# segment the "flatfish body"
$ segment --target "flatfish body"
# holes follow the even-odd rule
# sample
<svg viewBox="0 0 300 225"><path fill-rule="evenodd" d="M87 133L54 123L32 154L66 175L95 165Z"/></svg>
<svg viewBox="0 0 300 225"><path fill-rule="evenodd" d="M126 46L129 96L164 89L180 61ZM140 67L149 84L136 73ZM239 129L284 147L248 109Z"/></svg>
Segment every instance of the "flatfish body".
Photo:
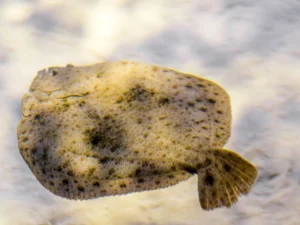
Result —
<svg viewBox="0 0 300 225"><path fill-rule="evenodd" d="M29 93L24 95L22 103L23 115L18 127L18 137L20 153L39 182L54 194L70 199L86 199L156 189L174 185L196 174L198 175L198 187L200 203L203 209L207 210L225 206L229 207L237 201L239 194L248 194L257 176L256 168L236 153L222 148L230 136L231 122L230 96L218 85L205 79L158 66L128 61L117 61L77 67L70 65L63 67L54 67L39 72L33 81Z"/></svg>

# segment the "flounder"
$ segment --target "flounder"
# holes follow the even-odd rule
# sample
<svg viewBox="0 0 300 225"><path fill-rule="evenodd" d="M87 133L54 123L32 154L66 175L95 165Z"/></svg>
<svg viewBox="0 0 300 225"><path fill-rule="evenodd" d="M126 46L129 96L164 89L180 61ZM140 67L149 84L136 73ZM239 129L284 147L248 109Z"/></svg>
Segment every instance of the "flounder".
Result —
<svg viewBox="0 0 300 225"><path fill-rule="evenodd" d="M234 152L223 148L230 135L231 123L230 99L225 90L212 81L166 68L137 62L117 61L77 67L70 65L63 67L54 67L39 72L33 81L29 93L24 96L22 102L23 115L18 127L18 138L20 153L39 182L54 194L69 199L87 199L155 189L171 186L198 174L198 189L200 203L203 209L208 210L224 206L229 207L236 202L240 194L248 194L257 176L257 170L253 165Z"/></svg>

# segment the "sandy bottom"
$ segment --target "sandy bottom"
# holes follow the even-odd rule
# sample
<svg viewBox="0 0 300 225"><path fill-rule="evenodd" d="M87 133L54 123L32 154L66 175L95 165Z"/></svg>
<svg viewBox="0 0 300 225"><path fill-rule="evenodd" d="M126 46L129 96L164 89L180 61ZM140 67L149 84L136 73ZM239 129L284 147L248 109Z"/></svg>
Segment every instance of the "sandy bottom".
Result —
<svg viewBox="0 0 300 225"><path fill-rule="evenodd" d="M0 224L79 225L101 224L110 225L189 225L196 224L241 225L297 225L300 220L300 119L300 1L262 0L168 0L164 1L130 0L75 1L17 0L1 0L0 7L0 166ZM230 209L222 208L207 213L201 209L198 200L196 177L167 189L121 196L101 198L89 201L69 201L53 195L39 184L19 154L16 136L16 127L21 115L21 97L26 93L33 78L38 70L51 66L63 66L69 63L79 65L96 63L109 59L129 59L167 66L182 71L199 75L215 81L223 86L232 98L233 122L232 136L226 147L234 150L255 164L259 170L259 177L250 194L241 198L239 202Z"/></svg>

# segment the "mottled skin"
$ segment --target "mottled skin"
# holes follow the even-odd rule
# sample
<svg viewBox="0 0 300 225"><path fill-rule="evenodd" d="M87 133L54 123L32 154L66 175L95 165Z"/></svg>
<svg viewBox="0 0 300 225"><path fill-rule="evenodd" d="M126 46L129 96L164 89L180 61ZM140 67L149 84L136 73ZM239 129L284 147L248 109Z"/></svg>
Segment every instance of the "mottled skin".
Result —
<svg viewBox="0 0 300 225"><path fill-rule="evenodd" d="M231 115L229 97L221 87L214 83L205 79L156 66L141 63L121 61L122 62L107 62L89 66L79 67L50 68L39 72L32 83L29 94L23 97L23 115L18 128L19 149L24 159L40 183L56 195L71 199L85 199L155 189L170 186L187 179L197 173L199 180L198 187L201 206L206 209L232 205L240 194L248 194L257 176L256 168L234 152L222 149L230 135Z"/></svg>

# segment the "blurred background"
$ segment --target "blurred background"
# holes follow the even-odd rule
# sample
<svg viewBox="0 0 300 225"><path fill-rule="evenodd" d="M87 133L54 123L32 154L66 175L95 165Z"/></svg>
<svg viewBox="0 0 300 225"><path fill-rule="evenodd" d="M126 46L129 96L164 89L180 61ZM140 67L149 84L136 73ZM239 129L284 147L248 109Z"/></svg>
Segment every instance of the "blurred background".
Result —
<svg viewBox="0 0 300 225"><path fill-rule="evenodd" d="M300 138L300 1L294 0L149 0L84 0L73 1L67 0L0 0L0 179L0 225L25 225L29 224L50 225L99 225L190 225L207 224L230 225L295 225L300 224ZM100 198L83 202L66 200L53 195L39 184L21 157L17 146L16 127L21 115L21 98L27 92L31 82L38 70L52 66L64 66L69 63L76 65L84 65L115 59L134 60L170 67L185 72L199 75L217 82L227 90L232 100L233 121L231 138L225 147L234 150L257 166L259 170L259 177L250 194L241 198L231 209L223 208L208 212L201 210L198 200L196 176L187 181L166 189L120 196Z"/></svg>

